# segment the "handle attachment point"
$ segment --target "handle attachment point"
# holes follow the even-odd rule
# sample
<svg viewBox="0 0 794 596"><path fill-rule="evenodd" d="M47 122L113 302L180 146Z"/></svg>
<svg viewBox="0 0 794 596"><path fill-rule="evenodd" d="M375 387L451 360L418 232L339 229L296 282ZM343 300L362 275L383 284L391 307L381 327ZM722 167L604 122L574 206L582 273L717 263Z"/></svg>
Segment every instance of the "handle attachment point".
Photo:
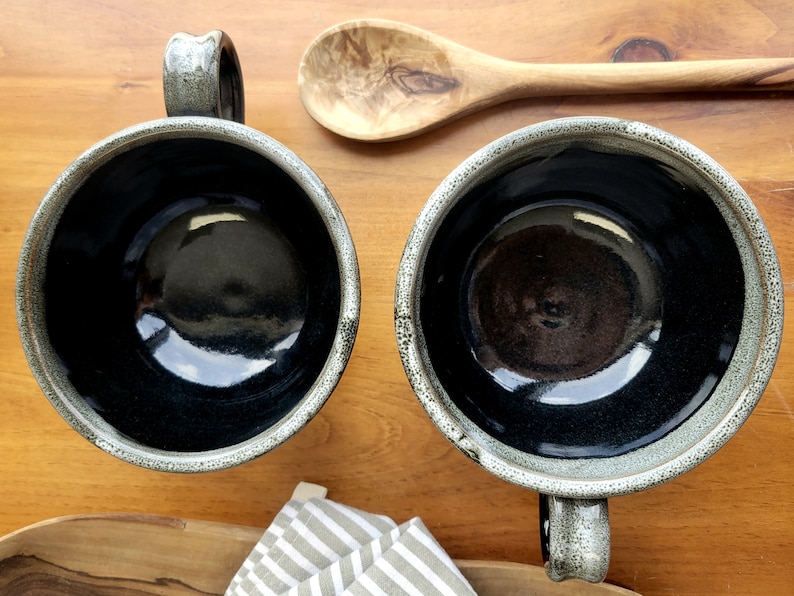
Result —
<svg viewBox="0 0 794 596"><path fill-rule="evenodd" d="M547 575L554 581L575 578L597 583L605 579L610 561L610 532L607 499L586 500L582 499L571 499L541 494L539 498L540 510L541 543Z"/></svg>
<svg viewBox="0 0 794 596"><path fill-rule="evenodd" d="M163 65L163 82L167 116L198 116L217 117L244 123L243 81L238 56L230 37L220 30L213 30L202 36L195 36L185 33L176 33L169 41L166 48Z"/></svg>

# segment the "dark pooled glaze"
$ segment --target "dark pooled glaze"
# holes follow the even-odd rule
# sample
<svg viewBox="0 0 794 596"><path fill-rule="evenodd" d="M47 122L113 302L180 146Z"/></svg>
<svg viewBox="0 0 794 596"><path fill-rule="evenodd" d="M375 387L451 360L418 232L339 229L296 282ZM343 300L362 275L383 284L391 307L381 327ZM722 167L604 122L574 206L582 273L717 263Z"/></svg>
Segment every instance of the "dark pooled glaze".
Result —
<svg viewBox="0 0 794 596"><path fill-rule="evenodd" d="M299 403L322 369L334 339L340 306L339 267L328 231L307 196L289 176L263 157L241 147L209 140L178 139L158 141L129 151L101 166L71 199L55 231L48 258L46 285L46 313L51 342L71 381L89 404L123 434L150 447L182 451L208 450L236 444L268 428Z"/></svg>
<svg viewBox="0 0 794 596"><path fill-rule="evenodd" d="M175 375L202 384L221 387L238 384L276 364L297 339L305 322L307 302L306 274L294 248L275 223L239 197L234 203L209 205L205 199L188 199L181 206L186 212L175 218L169 213L141 229L125 259L125 263L139 263L136 275L136 328L157 361Z"/></svg>
<svg viewBox="0 0 794 596"><path fill-rule="evenodd" d="M561 458L613 456L650 443L677 427L706 401L729 362L738 338L744 303L744 277L736 245L711 199L677 173L651 159L573 147L553 156L541 156L517 169L481 184L457 202L434 236L426 259L419 315L428 353L440 382L453 401L472 422L503 443L532 454Z"/></svg>
<svg viewBox="0 0 794 596"><path fill-rule="evenodd" d="M540 203L509 218L482 243L472 256L466 277L469 281L464 307L469 316L468 336L478 362L495 376L502 374L547 381L571 380L592 375L610 365L643 338L658 329L660 300L658 282L647 257L627 251L628 255L619 253L623 245L636 246L636 242L622 228L623 238L609 228L614 222L577 203L547 205ZM646 288L642 288L638 277L643 277Z"/></svg>

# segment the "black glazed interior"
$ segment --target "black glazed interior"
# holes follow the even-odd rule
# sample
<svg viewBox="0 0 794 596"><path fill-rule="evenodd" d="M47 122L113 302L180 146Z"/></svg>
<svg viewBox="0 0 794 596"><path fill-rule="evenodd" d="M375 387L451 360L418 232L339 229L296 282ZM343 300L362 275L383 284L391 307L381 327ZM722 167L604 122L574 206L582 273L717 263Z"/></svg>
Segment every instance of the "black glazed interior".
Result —
<svg viewBox="0 0 794 596"><path fill-rule="evenodd" d="M738 250L723 218L709 197L681 174L650 158L573 146L548 155L538 155L510 171L480 184L457 201L435 232L426 255L418 315L432 367L446 393L469 420L502 443L530 454L561 458L606 457L629 452L658 439L680 425L708 399L729 362L738 340L744 304L744 277Z"/></svg>
<svg viewBox="0 0 794 596"><path fill-rule="evenodd" d="M46 319L51 342L72 384L91 407L123 434L144 445L165 450L192 452L234 445L267 429L298 404L317 378L331 350L340 310L339 267L331 238L315 206L297 183L264 156L230 143L196 138L158 140L118 155L97 169L69 201L54 233L48 256L45 285Z"/></svg>

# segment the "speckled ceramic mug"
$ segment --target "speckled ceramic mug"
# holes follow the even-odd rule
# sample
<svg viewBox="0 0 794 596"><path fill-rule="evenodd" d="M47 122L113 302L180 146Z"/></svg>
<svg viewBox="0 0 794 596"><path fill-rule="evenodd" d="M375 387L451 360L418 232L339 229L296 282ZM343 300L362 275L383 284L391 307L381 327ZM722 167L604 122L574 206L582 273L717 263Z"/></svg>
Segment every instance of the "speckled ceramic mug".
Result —
<svg viewBox="0 0 794 596"><path fill-rule="evenodd" d="M128 128L98 143L75 160L54 183L34 216L22 248L17 279L17 309L22 342L34 375L56 409L77 431L106 452L132 463L161 471L198 472L230 467L250 460L284 443L312 419L332 393L349 359L357 329L360 301L359 271L353 244L341 211L320 179L293 152L269 137L244 125L242 76L234 46L226 35L218 30L200 37L177 33L168 43L163 64L167 117Z"/></svg>
<svg viewBox="0 0 794 596"><path fill-rule="evenodd" d="M420 214L407 242L399 269L395 299L398 346L407 376L432 421L456 447L495 476L540 492L542 545L548 573L553 580L576 577L596 582L607 576L610 544L607 498L653 487L689 470L714 453L739 429L762 395L774 367L782 334L783 296L778 260L764 223L742 188L712 159L680 138L642 123L596 117L553 120L511 133L470 156L441 183Z"/></svg>

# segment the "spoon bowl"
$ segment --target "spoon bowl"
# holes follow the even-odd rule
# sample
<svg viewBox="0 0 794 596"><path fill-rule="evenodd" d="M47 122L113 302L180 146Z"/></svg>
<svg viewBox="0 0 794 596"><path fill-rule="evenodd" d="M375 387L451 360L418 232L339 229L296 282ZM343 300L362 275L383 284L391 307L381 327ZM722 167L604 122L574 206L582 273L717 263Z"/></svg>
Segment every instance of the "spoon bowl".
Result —
<svg viewBox="0 0 794 596"><path fill-rule="evenodd" d="M387 20L363 19L342 23L320 34L305 51L299 70L299 93L305 109L318 123L339 135L362 141L391 141L418 135L464 115L504 102L522 98L547 96L708 91L784 90L794 88L794 58L716 60L677 62L581 64L526 64L489 56L415 27Z"/></svg>

